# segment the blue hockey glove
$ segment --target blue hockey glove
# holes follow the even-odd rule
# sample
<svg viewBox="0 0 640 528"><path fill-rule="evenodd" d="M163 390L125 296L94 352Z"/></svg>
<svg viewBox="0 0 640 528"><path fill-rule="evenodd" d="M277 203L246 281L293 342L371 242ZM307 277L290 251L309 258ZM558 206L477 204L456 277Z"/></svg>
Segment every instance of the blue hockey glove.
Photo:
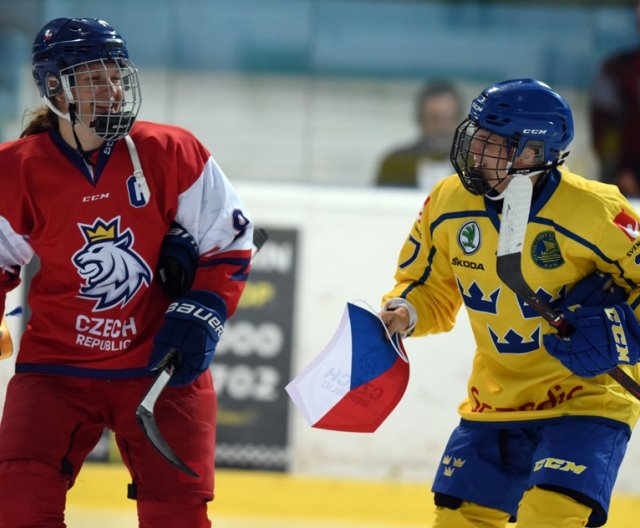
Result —
<svg viewBox="0 0 640 528"><path fill-rule="evenodd" d="M191 289L199 257L197 244L194 238L178 222L173 222L169 231L164 237L156 269L156 276L158 281L171 300L176 299L184 295Z"/></svg>
<svg viewBox="0 0 640 528"><path fill-rule="evenodd" d="M558 305L558 309L565 313L569 308L579 305L584 307L603 306L612 306L627 300L628 296L624 289L613 282L610 275L600 272L596 272L580 280L567 295Z"/></svg>
<svg viewBox="0 0 640 528"><path fill-rule="evenodd" d="M554 334L543 335L543 341L548 353L559 360L567 369L581 377L592 377L606 372L619 365L637 363L640 353L640 325L631 307L626 302L607 307L583 307L565 313L566 320L575 328L575 332L567 338L561 338Z"/></svg>
<svg viewBox="0 0 640 528"><path fill-rule="evenodd" d="M147 369L154 370L164 367L169 353L175 352L176 367L169 383L172 387L191 383L202 373L207 370L214 356L216 347L223 330L227 312L225 303L219 296L205 291L193 291L170 304L165 315L165 322L156 336Z"/></svg>

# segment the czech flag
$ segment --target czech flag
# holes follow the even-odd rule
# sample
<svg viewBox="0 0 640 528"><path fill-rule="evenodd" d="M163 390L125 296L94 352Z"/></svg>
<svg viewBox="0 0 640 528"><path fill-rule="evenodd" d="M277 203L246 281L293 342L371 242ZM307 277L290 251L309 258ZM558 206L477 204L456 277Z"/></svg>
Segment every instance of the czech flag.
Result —
<svg viewBox="0 0 640 528"><path fill-rule="evenodd" d="M375 313L351 303L347 303L340 325L328 345L312 362L285 387L287 391L309 425L316 428L354 432L374 432L397 405L405 391L409 377L409 363L401 341L397 335L390 341L385 325Z"/></svg>

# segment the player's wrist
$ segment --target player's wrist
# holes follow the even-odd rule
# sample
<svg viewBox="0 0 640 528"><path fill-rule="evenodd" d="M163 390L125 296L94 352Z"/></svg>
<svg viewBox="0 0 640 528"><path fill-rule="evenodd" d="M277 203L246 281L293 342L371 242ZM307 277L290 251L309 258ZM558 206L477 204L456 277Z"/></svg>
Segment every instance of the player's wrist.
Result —
<svg viewBox="0 0 640 528"><path fill-rule="evenodd" d="M403 298L399 297L394 297L385 302L383 309L390 311L397 311L400 309L406 310L407 314L406 327L400 332L404 335L410 334L414 329L417 322L417 312L414 306L410 302Z"/></svg>

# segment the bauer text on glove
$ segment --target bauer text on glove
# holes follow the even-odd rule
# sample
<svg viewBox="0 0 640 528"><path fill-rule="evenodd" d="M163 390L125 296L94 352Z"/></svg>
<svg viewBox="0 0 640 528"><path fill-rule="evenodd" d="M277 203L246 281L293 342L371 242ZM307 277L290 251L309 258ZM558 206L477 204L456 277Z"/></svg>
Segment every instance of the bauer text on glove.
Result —
<svg viewBox="0 0 640 528"><path fill-rule="evenodd" d="M216 347L224 328L227 312L225 302L218 296L209 292L197 290L193 291L171 303L165 314L165 321L155 338L148 368L154 370L163 367L170 352L175 353L176 368L171 378L170 385L177 386L191 383L202 373L207 370L214 356Z"/></svg>

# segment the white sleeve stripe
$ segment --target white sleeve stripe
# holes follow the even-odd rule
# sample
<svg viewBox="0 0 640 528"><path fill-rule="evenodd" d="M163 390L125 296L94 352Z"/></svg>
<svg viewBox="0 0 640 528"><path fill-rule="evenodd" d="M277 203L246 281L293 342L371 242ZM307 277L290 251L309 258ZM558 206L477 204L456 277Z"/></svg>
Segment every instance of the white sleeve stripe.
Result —
<svg viewBox="0 0 640 528"><path fill-rule="evenodd" d="M244 236L236 240L238 233L234 228L233 212L238 209L247 217L246 209L227 178L211 156L207 161L199 178L186 190L178 197L178 206L176 221L195 237L198 243L200 256L215 249L218 252L236 249L250 249L252 245L252 229L250 225Z"/></svg>
<svg viewBox="0 0 640 528"><path fill-rule="evenodd" d="M24 236L17 234L11 227L6 217L0 216L0 268L8 270L15 266L22 266L28 263L32 259L34 252L26 240Z"/></svg>

